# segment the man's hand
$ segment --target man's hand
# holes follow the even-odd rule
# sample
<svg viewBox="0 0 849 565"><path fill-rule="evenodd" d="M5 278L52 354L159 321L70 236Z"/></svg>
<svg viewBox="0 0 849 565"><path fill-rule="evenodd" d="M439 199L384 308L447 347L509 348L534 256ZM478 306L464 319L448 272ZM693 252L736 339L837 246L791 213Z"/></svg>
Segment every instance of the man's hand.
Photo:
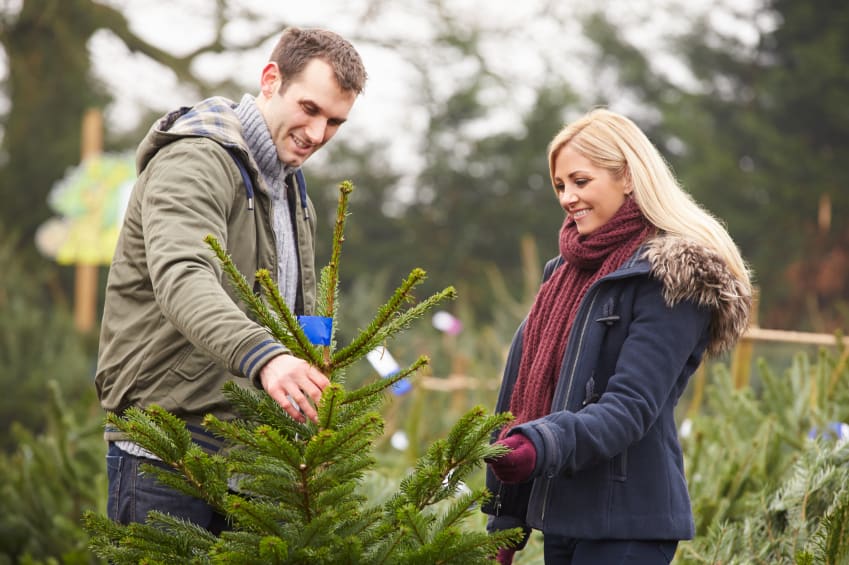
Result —
<svg viewBox="0 0 849 565"><path fill-rule="evenodd" d="M260 371L260 380L265 391L296 421L305 422L307 417L313 421L317 421L317 414L315 407L320 400L322 391L330 382L325 375L305 361L289 354L273 357Z"/></svg>

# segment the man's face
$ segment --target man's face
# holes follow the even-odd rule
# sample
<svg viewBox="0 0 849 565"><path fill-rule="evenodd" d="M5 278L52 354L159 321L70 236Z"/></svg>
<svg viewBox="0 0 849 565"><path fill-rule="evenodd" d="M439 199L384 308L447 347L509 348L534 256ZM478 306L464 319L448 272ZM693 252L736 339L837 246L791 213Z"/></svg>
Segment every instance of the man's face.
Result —
<svg viewBox="0 0 849 565"><path fill-rule="evenodd" d="M289 166L298 167L310 156L330 140L345 121L356 99L356 93L341 90L329 65L321 59L312 59L300 74L290 80L284 91L279 91L283 80L276 64L270 63L262 70L261 93L257 98L257 105L265 120L276 148L279 160Z"/></svg>

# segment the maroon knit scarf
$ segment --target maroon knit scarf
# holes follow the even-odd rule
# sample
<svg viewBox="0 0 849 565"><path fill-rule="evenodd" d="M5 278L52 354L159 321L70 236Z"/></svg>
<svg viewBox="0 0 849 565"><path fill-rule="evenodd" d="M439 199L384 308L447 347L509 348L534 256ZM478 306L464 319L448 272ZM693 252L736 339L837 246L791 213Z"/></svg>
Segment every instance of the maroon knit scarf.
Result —
<svg viewBox="0 0 849 565"><path fill-rule="evenodd" d="M567 343L567 339L579 305L592 283L615 270L632 255L653 230L632 198L628 198L612 218L597 230L585 236L579 235L574 220L567 216L560 231L559 244L564 263L540 288L530 312L524 329L523 348L517 379L510 403L510 410L515 418L509 427L541 417L549 413Z"/></svg>

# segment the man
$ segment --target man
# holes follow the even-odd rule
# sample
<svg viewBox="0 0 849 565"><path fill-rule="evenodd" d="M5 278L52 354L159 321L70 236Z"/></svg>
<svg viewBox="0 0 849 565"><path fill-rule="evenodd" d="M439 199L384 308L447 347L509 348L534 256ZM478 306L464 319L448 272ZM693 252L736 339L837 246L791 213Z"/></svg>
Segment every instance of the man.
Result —
<svg viewBox="0 0 849 565"><path fill-rule="evenodd" d="M210 233L225 247L239 270L250 277L259 267L270 270L291 310L308 315L314 308L316 279L314 257L315 216L298 168L336 134L365 85L366 73L359 55L349 42L330 31L287 28L261 73L259 96L244 95L238 104L217 96L168 114L154 124L137 150L138 179L132 193L108 278L95 383L103 409L114 412L156 404L186 420L195 442L208 451L216 451L221 444L199 425L207 412L226 420L235 417L221 391L222 384L233 379L265 389L295 420L316 419L316 406L329 380L315 368L293 356L262 327L249 318L204 239ZM150 509L185 518L216 533L226 528L223 517L202 501L179 493L138 472L140 463L158 463L155 457L114 429L107 429L108 515L121 523L142 522Z"/></svg>

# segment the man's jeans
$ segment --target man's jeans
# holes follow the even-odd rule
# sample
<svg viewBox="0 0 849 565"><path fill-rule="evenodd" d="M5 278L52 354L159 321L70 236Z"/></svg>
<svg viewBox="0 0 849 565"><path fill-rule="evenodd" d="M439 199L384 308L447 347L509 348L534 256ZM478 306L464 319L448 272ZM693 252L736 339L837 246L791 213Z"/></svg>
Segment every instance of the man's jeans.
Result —
<svg viewBox="0 0 849 565"><path fill-rule="evenodd" d="M148 512L152 509L184 519L205 528L216 535L229 528L224 517L204 501L184 494L158 482L156 478L149 474L141 474L140 465L146 463L167 468L162 462L129 454L119 448L110 441L106 458L108 481L108 492L107 513L109 518L123 524L134 522L144 523Z"/></svg>

